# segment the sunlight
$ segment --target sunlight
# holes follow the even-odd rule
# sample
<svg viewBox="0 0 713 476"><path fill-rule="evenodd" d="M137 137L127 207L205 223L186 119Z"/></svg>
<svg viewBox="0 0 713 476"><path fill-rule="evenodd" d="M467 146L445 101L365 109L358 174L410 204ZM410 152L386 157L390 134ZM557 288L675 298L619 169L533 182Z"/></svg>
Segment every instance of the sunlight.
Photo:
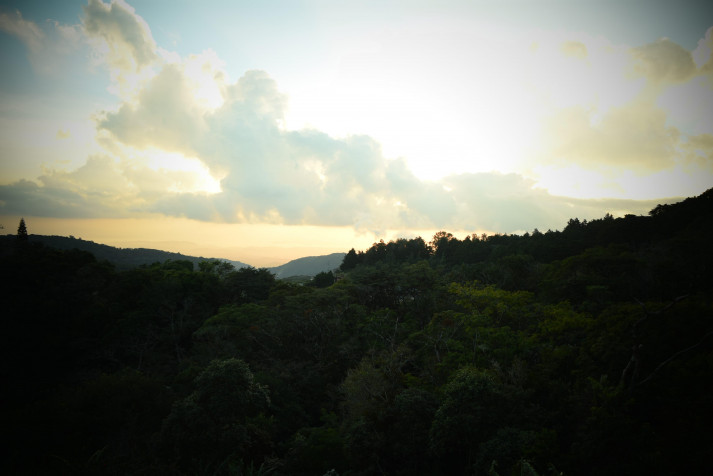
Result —
<svg viewBox="0 0 713 476"><path fill-rule="evenodd" d="M638 173L628 170L618 172L605 168L595 171L572 165L565 167L546 165L536 167L532 170L536 176L536 188L544 189L553 195L584 199L592 199L613 198L635 200L649 200L661 197L677 197L689 195L692 189L696 193L701 193L708 189L713 181L713 173L701 171L694 175L687 172L684 166L679 164L668 170L646 173Z"/></svg>
<svg viewBox="0 0 713 476"><path fill-rule="evenodd" d="M169 191L179 193L190 193L201 192L209 194L216 194L222 192L220 180L212 176L209 170L198 158L192 157L187 157L180 153L163 151L158 149L153 148L136 153L145 157L147 166L151 169L158 172L182 172L181 176L188 176L190 180L175 180L169 188Z"/></svg>
<svg viewBox="0 0 713 476"><path fill-rule="evenodd" d="M224 98L221 90L224 85L226 75L223 69L225 63L218 58L217 54L211 50L207 50L197 55L190 55L185 62L184 69L185 74L190 82L195 100L201 107L208 111L212 111L222 106L224 102Z"/></svg>
<svg viewBox="0 0 713 476"><path fill-rule="evenodd" d="M563 34L542 35L535 44L516 38L482 39L473 33L468 55L479 59L479 63L455 63L455 58L430 58L434 63L427 68L410 58L393 61L395 53L408 48L404 45L388 46L390 41L377 38L369 44L347 45L337 52L338 66L324 69L314 82L285 84L290 100L287 122L290 128L314 127L339 138L353 134L368 134L380 142L385 158L405 158L411 171L421 180L437 180L451 174L487 172L511 173L520 171L545 144L541 144L543 123L550 114L563 108L580 107L594 111L592 120L597 121L612 108L632 100L643 88L642 79L626 77L628 53L600 39L585 37L570 42ZM456 46L444 42L441 46L446 51ZM594 75L593 71L607 71L607 75ZM426 53L433 48L423 44Z"/></svg>
<svg viewBox="0 0 713 476"><path fill-rule="evenodd" d="M615 197L626 198L626 191L620 187L612 184L606 185L606 178L602 173L584 169L575 165L560 167L548 165L534 167L533 171L538 178L535 187L547 190L550 194L582 199L594 199L606 197Z"/></svg>

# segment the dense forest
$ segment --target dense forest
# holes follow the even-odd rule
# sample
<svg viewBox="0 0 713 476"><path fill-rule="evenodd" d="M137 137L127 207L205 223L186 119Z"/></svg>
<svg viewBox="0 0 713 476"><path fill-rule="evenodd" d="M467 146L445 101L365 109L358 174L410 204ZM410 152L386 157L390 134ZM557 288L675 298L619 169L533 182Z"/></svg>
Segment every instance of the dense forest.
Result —
<svg viewBox="0 0 713 476"><path fill-rule="evenodd" d="M708 473L713 443L713 190L675 204L658 206L646 216L605 217L590 221L570 220L562 230L511 235L470 236L462 240L440 231L428 242L420 238L376 243L365 251L350 250L337 271L319 274L306 286L279 280L266 269L236 269L224 262L170 260L120 271L85 251L56 249L28 241L25 226L0 250L3 284L2 383L3 474L222 475L635 475Z"/></svg>

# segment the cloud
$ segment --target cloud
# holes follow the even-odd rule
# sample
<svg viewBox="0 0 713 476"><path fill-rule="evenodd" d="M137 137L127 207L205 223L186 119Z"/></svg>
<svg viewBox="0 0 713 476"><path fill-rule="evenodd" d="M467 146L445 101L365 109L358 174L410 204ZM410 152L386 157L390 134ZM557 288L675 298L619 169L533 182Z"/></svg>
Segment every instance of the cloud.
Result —
<svg viewBox="0 0 713 476"><path fill-rule="evenodd" d="M566 164L574 163L591 168L606 167L616 169L631 169L644 172L673 166L680 133L676 128L667 124L667 117L664 111L647 101L639 100L617 108L613 108L597 121L595 117L595 110L576 107L563 109L552 115L546 123L545 129L546 153L550 157L542 157L542 161Z"/></svg>
<svg viewBox="0 0 713 476"><path fill-rule="evenodd" d="M695 165L695 168L706 170L710 173L713 172L713 134L702 134L695 136L689 137L687 142L682 146L686 153L686 157L687 161L686 165L690 167Z"/></svg>
<svg viewBox="0 0 713 476"><path fill-rule="evenodd" d="M48 21L44 24L44 28L34 22L24 19L18 10L13 15L6 13L0 13L0 30L16 37L24 44L28 51L28 57L33 68L44 75L56 75L65 67L63 62L70 53L78 49L82 43L82 37L78 25L62 25L54 21Z"/></svg>
<svg viewBox="0 0 713 476"><path fill-rule="evenodd" d="M46 170L35 182L21 181L0 187L0 213L73 217L119 217L164 215L227 223L277 223L295 225L348 226L381 234L394 229L464 229L509 232L562 227L573 216L588 220L610 212L646 213L657 201L613 200L586 200L552 195L524 174L491 172L451 174L439 180L422 180L415 176L404 159L386 158L378 141L364 134L336 138L316 129L288 130L284 124L289 100L268 73L252 69L231 82L218 55L209 50L183 58L175 54L161 53L143 19L127 3L93 0L84 8L83 31L111 72L111 82L118 94L116 107L96 115L97 139L106 153L90 156L83 166L71 171ZM574 165L607 172L613 177L626 171L644 174L678 167L684 154L692 168L710 158L709 135L687 136L669 123L667 111L658 103L661 87L653 93L632 87L612 100L598 102L597 84L629 86L625 74L628 69L658 85L684 87L698 74L692 54L667 39L624 53L601 54L605 49L578 41L559 42L536 58L560 69L556 81L540 90L554 99L544 108L549 115L541 134L543 143L535 158L557 169ZM503 141L518 141L518 131L505 118L498 123ZM203 173L220 183L219 191L203 186ZM188 159L201 162L205 170L180 169ZM472 130L474 142L488 130ZM583 104L580 86L588 91Z"/></svg>
<svg viewBox="0 0 713 476"><path fill-rule="evenodd" d="M603 50L594 48L589 53L587 61L599 65L590 72L598 74L611 85L592 101L568 104L552 109L544 122L538 152L532 158L533 167L554 175L543 179L545 183L553 183L560 172L562 176L570 176L574 173L584 176L596 172L600 175L596 179L601 185L605 184L618 195L629 189L631 196L652 196L657 188L661 190L684 189L689 185L712 179L710 170L699 161L699 176L695 179L687 147L691 137L713 132L713 83L706 76L705 64L710 60L711 28L692 53L667 38L626 51L609 48ZM621 89L620 100L612 102L601 99ZM670 174L670 181L676 180L678 186L656 187L666 181L665 174ZM562 50L575 48L565 43ZM558 184L556 188L562 190L569 188ZM680 174L684 168L690 177ZM638 82L642 87L632 88Z"/></svg>
<svg viewBox="0 0 713 476"><path fill-rule="evenodd" d="M588 200L553 195L541 188L537 188L535 181L516 174L479 173L475 174L461 174L448 177L443 180L450 191L449 195L455 201L457 213L441 226L453 229L482 229L508 233L550 228L561 229L571 217L578 217L584 219L600 218L607 212L619 214L624 210L628 213L644 214L658 203L654 200L646 201L609 199Z"/></svg>
<svg viewBox="0 0 713 476"><path fill-rule="evenodd" d="M203 128L201 115L193 103L193 94L179 65L168 64L141 89L135 101L124 102L116 112L105 113L98 123L98 127L111 133L118 141L138 147L160 147L166 150L190 151L192 143Z"/></svg>
<svg viewBox="0 0 713 476"><path fill-rule="evenodd" d="M190 197L209 196L203 191L186 193L186 190L201 189L200 176L193 171L175 170L150 166L146 157L136 156L130 157L125 153L120 159L107 155L91 155L84 165L71 171L48 169L34 181L20 180L11 184L0 186L0 212L13 214L73 218L127 217L144 216L160 209L157 205L167 197L185 196ZM180 216L192 216L188 213L168 213L164 210L164 214Z"/></svg>
<svg viewBox="0 0 713 476"><path fill-rule="evenodd" d="M694 149L705 151L710 154L713 150L713 134L700 134L702 135L691 137L689 139L689 145Z"/></svg>
<svg viewBox="0 0 713 476"><path fill-rule="evenodd" d="M576 41L566 41L561 46L561 51L565 56L569 56L580 59L586 59L588 55L588 51L586 46L584 43Z"/></svg>
<svg viewBox="0 0 713 476"><path fill-rule="evenodd" d="M668 81L673 82L686 81L697 71L691 52L667 38L663 38L655 42L631 50L634 60L633 68L636 74L639 74L654 82Z"/></svg>
<svg viewBox="0 0 713 476"><path fill-rule="evenodd" d="M103 157L93 157L88 159L86 164L72 172L50 171L36 179L39 183L23 180L8 185L0 186L0 202L3 213L24 215L49 216L68 218L93 218L129 216L131 207L126 207L129 202L130 188L125 187L125 179L116 170L111 159Z"/></svg>
<svg viewBox="0 0 713 476"><path fill-rule="evenodd" d="M122 0L113 0L108 5L99 0L89 0L89 4L83 7L84 14L83 21L84 30L90 38L102 41L106 48L102 48L105 55L104 59L113 66L126 71L136 71L148 65L157 59L156 44L146 23L140 16L136 14L134 9Z"/></svg>
<svg viewBox="0 0 713 476"><path fill-rule="evenodd" d="M556 37L543 40L530 50L517 73L522 75L533 94L533 99L540 101L553 110L578 106L588 108L596 108L599 113L605 113L612 107L620 107L638 96L645 85L644 77L633 75L632 56L628 48L613 44L602 38L589 38L585 36L575 39L566 39L558 35Z"/></svg>
<svg viewBox="0 0 713 476"><path fill-rule="evenodd" d="M109 68L113 84L109 88L111 92L123 97L128 97L141 87L141 83L153 75L152 65L160 59L157 47L147 23L138 15L132 7L122 0L113 0L108 4L98 0L91 0L83 8L82 28L85 36L92 46L96 63L106 64Z"/></svg>
<svg viewBox="0 0 713 476"><path fill-rule="evenodd" d="M4 13L0 13L0 30L17 37L23 42L30 51L35 52L41 50L43 46L45 38L44 32L33 22L24 20L20 12L16 11L14 15Z"/></svg>
<svg viewBox="0 0 713 476"><path fill-rule="evenodd" d="M697 67L702 71L708 73L713 72L713 26L706 31L706 32L703 38L699 40L697 47L692 53L692 57Z"/></svg>

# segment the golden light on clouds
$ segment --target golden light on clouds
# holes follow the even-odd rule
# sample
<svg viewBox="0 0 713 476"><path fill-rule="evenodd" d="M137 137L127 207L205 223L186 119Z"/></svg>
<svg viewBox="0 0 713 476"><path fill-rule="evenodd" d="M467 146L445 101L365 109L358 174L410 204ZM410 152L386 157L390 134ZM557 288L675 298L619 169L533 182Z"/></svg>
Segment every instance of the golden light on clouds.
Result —
<svg viewBox="0 0 713 476"><path fill-rule="evenodd" d="M318 13L312 30L295 36L291 19L265 18L288 23L272 30L279 37L266 39L261 29L220 28L224 18L212 18L213 31L201 30L199 22L184 25L187 38L193 31L226 35L223 42L182 40L180 27L166 29L160 14L149 21L128 2L91 0L79 11L79 23L46 22L0 11L1 37L23 44L36 80L54 88L50 102L19 89L24 96L15 99L1 90L0 143L3 176L0 185L0 214L76 220L147 220L167 228L194 220L229 242L232 227L270 233L263 225L276 226L300 240L319 229L343 243L356 237L331 233L342 228L367 237L439 229L505 232L562 227L570 217L593 218L608 212L644 213L658 201L699 194L713 185L713 29L701 30L697 40L686 45L665 36L630 43L608 37L597 30L575 31L540 26L537 14L526 24L490 22L485 11L433 6L441 13L432 16L414 5L385 21L367 14L343 23L348 7L328 6ZM91 82L93 95L75 103L61 97L78 80ZM312 36L324 44L319 56L311 56L313 48L292 49ZM272 55L249 57L250 50L272 51ZM52 63L54 73L34 65ZM85 98L77 85L73 98ZM97 222L117 233L107 221Z"/></svg>
<svg viewBox="0 0 713 476"><path fill-rule="evenodd" d="M175 152L168 152L157 149L149 149L140 152L141 156L146 159L146 165L152 170L158 172L178 172L184 180L177 180L168 187L167 191L174 193L189 193L204 192L210 194L221 193L220 181L212 176L209 170L200 159L193 157L187 157L182 154Z"/></svg>

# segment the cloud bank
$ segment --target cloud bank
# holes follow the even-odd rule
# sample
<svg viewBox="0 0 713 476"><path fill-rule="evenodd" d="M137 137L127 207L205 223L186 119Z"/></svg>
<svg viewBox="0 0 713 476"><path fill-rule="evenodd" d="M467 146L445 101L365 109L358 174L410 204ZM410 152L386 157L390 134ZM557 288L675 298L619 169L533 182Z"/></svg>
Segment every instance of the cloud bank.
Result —
<svg viewBox="0 0 713 476"><path fill-rule="evenodd" d="M382 234L386 229L464 229L509 232L562 227L569 217L594 218L606 213L646 213L661 200L581 199L552 195L542 188L534 176L485 172L451 175L436 181L421 180L411 172L405 160L385 158L379 143L367 136L334 137L315 129L289 130L284 125L289 100L266 71L247 71L236 81L230 80L219 57L211 50L184 58L158 47L146 22L126 2L91 0L83 11L81 26L75 26L92 47L95 61L105 66L110 74L109 90L116 95L116 107L96 114L97 141L106 152L88 157L84 165L72 171L47 171L34 181L24 180L0 186L0 213L78 218L138 217L156 214L227 223L275 223L293 225L349 226ZM543 123L542 148L535 155L539 164L609 172L630 171L641 176L665 170L684 169L683 180L703 171L713 178L713 133L685 134L669 123L669 115L660 102L672 90L680 97L710 97L713 88L710 29L693 53L666 39L626 51L617 78L636 84L629 96L612 105L559 104L550 108ZM550 50L554 58L591 73L598 57L582 41L567 41ZM18 16L0 16L0 28L25 40L32 52L42 50L42 29ZM709 127L713 124L710 109L699 113ZM543 97L555 97L557 93L542 91Z"/></svg>

